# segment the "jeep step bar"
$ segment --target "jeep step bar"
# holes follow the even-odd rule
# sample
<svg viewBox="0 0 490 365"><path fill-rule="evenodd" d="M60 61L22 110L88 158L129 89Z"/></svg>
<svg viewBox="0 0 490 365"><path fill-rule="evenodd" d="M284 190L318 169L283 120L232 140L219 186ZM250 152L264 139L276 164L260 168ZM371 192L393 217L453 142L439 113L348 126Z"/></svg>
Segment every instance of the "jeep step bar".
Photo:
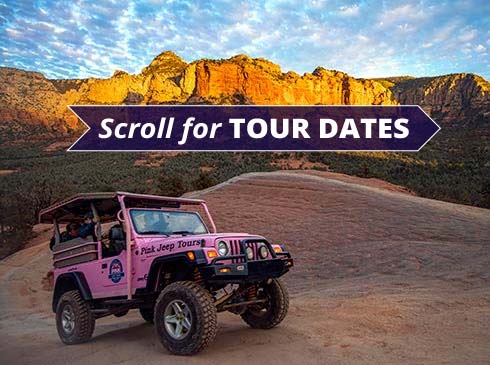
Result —
<svg viewBox="0 0 490 365"><path fill-rule="evenodd" d="M105 300L100 304L108 308L92 308L90 312L94 315L95 319L97 319L108 316L127 311L131 309L142 307L147 303L144 299L141 298L137 299L130 299L132 300L124 299Z"/></svg>

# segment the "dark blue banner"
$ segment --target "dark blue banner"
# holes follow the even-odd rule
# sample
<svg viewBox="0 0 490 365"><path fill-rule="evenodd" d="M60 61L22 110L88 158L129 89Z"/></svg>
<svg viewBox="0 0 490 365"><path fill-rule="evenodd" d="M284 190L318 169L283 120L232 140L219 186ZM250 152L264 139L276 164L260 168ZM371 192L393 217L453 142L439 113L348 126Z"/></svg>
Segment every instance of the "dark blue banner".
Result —
<svg viewBox="0 0 490 365"><path fill-rule="evenodd" d="M221 106L209 105L109 106L78 106L71 106L72 110L89 128L82 137L71 146L70 151L419 151L441 128L433 121L417 106Z"/></svg>

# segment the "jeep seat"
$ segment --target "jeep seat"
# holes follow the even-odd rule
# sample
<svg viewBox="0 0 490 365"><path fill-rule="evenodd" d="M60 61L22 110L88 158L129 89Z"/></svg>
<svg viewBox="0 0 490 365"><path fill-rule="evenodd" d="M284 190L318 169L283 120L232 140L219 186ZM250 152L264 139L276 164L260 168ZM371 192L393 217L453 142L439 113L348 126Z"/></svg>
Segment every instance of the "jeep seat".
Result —
<svg viewBox="0 0 490 365"><path fill-rule="evenodd" d="M125 234L121 225L120 224L116 224L109 229L108 236L110 244L110 249L106 249L103 253L103 257L109 257L119 255L120 252L125 249L126 243Z"/></svg>

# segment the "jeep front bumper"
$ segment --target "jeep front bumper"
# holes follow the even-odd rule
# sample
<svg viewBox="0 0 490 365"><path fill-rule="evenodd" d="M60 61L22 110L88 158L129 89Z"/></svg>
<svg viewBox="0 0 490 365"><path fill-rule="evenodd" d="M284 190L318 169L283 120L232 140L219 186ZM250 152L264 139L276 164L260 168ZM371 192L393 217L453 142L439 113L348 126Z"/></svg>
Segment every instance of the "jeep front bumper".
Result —
<svg viewBox="0 0 490 365"><path fill-rule="evenodd" d="M203 266L200 269L201 274L206 281L217 283L226 283L257 282L270 278L276 278L281 276L288 272L290 268L294 266L294 263L289 252L282 252L278 253L274 253L272 258L260 260L248 260L245 255L223 256L215 258L209 265Z"/></svg>

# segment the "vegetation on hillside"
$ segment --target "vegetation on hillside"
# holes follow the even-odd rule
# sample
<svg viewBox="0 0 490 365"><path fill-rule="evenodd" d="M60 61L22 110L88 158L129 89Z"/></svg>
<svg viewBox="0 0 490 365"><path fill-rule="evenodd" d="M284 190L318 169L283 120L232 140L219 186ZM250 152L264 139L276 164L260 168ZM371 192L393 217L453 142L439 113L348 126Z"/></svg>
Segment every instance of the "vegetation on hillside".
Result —
<svg viewBox="0 0 490 365"><path fill-rule="evenodd" d="M67 153L63 149L52 151L47 146L57 140L30 143L0 144L0 170L7 172L0 175L0 258L19 249L29 236L40 209L59 199L81 192L118 190L176 196L188 191L203 189L242 173L258 171L268 171L289 167L275 162L280 160L309 162L313 168L335 171L368 178L374 177L407 187L421 196L453 202L490 208L490 154L486 129L469 127L464 129L446 123L439 134L418 153L221 153L183 153L179 154L139 153ZM308 167L307 163L301 163L298 168Z"/></svg>
<svg viewBox="0 0 490 365"><path fill-rule="evenodd" d="M188 153L166 158L162 166L156 167L151 164L141 164L141 160L150 162L147 154L139 153L67 153L63 151L51 152L43 151L50 142L9 147L0 145L0 170L13 170L14 172L0 176L0 257L5 256L19 249L31 234L32 226L36 223L39 210L58 200L80 192L101 191L126 191L178 196L187 191L203 189L242 173L254 171L267 171L272 169L269 163L272 154L262 153L241 154L225 153Z"/></svg>

